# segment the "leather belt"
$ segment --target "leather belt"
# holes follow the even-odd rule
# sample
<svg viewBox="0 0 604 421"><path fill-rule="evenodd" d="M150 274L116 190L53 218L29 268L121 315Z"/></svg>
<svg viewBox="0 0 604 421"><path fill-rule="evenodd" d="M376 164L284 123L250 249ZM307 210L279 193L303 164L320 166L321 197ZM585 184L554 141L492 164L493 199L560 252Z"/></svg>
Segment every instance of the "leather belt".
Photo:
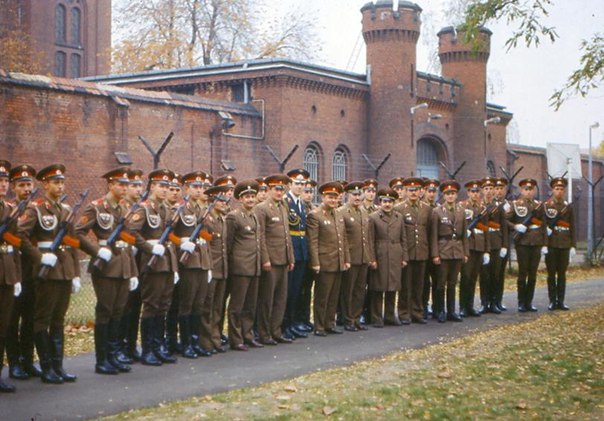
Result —
<svg viewBox="0 0 604 421"><path fill-rule="evenodd" d="M570 228L566 227L556 226L555 225L554 230L555 230L560 232L565 231L563 232L570 231Z"/></svg>
<svg viewBox="0 0 604 421"><path fill-rule="evenodd" d="M536 230L541 228L541 225L532 224L527 227L531 230Z"/></svg>
<svg viewBox="0 0 604 421"><path fill-rule="evenodd" d="M52 245L52 241L41 241L37 243L37 245L38 249L42 249L42 250L46 249L50 249ZM66 245L62 245L58 247L58 250L64 251L65 250L71 249L71 246Z"/></svg>
<svg viewBox="0 0 604 421"><path fill-rule="evenodd" d="M298 231L290 230L290 236L296 236L303 237L307 234L306 233L305 231Z"/></svg>
<svg viewBox="0 0 604 421"><path fill-rule="evenodd" d="M124 249L129 247L131 245L126 242L121 240L117 240L113 245L113 247L120 249ZM108 244L107 240L99 240L98 242L99 246L103 246L102 247L109 245Z"/></svg>
<svg viewBox="0 0 604 421"><path fill-rule="evenodd" d="M499 232L500 230L500 228L489 228L489 232Z"/></svg>
<svg viewBox="0 0 604 421"><path fill-rule="evenodd" d="M15 251L14 250L13 246L5 243L1 244L0 245L0 254L11 254Z"/></svg>

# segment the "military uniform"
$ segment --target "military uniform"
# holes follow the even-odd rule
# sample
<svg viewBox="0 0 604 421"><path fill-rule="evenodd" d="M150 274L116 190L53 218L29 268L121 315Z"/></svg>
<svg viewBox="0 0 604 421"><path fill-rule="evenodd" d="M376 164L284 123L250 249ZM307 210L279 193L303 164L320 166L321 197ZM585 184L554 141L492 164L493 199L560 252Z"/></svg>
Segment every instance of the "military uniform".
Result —
<svg viewBox="0 0 604 421"><path fill-rule="evenodd" d="M432 259L429 258L426 263L426 268L424 276L424 287L422 296L424 312L424 319L427 319L431 313L434 319L437 315L431 310L433 310L429 305L431 295L433 301L436 294L436 290L438 275L438 266L433 263ZM438 180L428 180L426 183L425 188L430 189L436 189L440 184ZM437 201L424 201L432 210L438 206ZM431 234L429 240L431 239Z"/></svg>

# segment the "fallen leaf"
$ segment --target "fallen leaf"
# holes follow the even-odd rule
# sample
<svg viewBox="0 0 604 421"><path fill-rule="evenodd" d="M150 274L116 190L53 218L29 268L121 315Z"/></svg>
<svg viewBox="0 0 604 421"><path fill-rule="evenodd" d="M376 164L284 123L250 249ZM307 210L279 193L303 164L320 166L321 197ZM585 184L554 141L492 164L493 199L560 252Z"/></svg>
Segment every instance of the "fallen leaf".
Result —
<svg viewBox="0 0 604 421"><path fill-rule="evenodd" d="M293 385L286 385L284 389L284 390L288 392L293 393L297 392L297 388Z"/></svg>
<svg viewBox="0 0 604 421"><path fill-rule="evenodd" d="M515 409L524 410L528 409L528 404L523 400L522 400L518 402Z"/></svg>
<svg viewBox="0 0 604 421"><path fill-rule="evenodd" d="M326 407L323 407L322 413L327 416L328 416L336 412L336 408L330 407L328 406L324 406Z"/></svg>

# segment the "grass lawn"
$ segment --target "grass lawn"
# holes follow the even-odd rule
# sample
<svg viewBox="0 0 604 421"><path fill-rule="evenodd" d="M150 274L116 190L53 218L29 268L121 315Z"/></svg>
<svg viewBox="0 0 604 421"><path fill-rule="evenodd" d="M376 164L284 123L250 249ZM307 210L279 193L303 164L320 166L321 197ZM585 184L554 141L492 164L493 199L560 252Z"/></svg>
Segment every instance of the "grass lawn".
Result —
<svg viewBox="0 0 604 421"><path fill-rule="evenodd" d="M354 364L348 367L319 372L288 380L212 396L201 397L123 413L109 419L119 420L132 419L152 420L183 419L272 419L287 420L331 418L340 420L407 419L578 419L604 419L604 310L604 302L596 307L568 312L549 312L534 321L501 327L450 342L393 354L384 358Z"/></svg>

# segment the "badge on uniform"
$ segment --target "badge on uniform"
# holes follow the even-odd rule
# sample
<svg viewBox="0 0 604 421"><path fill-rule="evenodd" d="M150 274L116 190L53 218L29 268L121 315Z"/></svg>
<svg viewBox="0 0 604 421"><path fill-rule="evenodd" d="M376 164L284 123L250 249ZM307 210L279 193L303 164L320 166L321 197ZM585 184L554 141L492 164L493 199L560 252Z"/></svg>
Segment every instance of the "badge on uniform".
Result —
<svg viewBox="0 0 604 421"><path fill-rule="evenodd" d="M41 227L45 230L51 231L52 230L57 226L58 222L58 221L55 215L43 215L40 219L39 217Z"/></svg>
<svg viewBox="0 0 604 421"><path fill-rule="evenodd" d="M245 230L247 231L251 231L252 227L251 229L251 226L247 225L246 227L245 225Z"/></svg>
<svg viewBox="0 0 604 421"><path fill-rule="evenodd" d="M514 203L514 208L515 212L519 217L523 217L527 216L528 212L528 208L524 206L518 206L515 204Z"/></svg>
<svg viewBox="0 0 604 421"><path fill-rule="evenodd" d="M450 222L448 217L446 216L445 216L441 218L441 223L446 224L448 224Z"/></svg>
<svg viewBox="0 0 604 421"><path fill-rule="evenodd" d="M466 219L472 219L474 214L473 210L471 209L465 209L465 215Z"/></svg>
<svg viewBox="0 0 604 421"><path fill-rule="evenodd" d="M324 225L330 225L331 223L331 221L327 220L322 221L324 222Z"/></svg>
<svg viewBox="0 0 604 421"><path fill-rule="evenodd" d="M274 222L279 222L280 220L280 218L278 217L273 217L270 219Z"/></svg>
<svg viewBox="0 0 604 421"><path fill-rule="evenodd" d="M548 218L553 219L557 216L558 212L559 211L555 208L548 208L550 207L546 208L546 214Z"/></svg>

